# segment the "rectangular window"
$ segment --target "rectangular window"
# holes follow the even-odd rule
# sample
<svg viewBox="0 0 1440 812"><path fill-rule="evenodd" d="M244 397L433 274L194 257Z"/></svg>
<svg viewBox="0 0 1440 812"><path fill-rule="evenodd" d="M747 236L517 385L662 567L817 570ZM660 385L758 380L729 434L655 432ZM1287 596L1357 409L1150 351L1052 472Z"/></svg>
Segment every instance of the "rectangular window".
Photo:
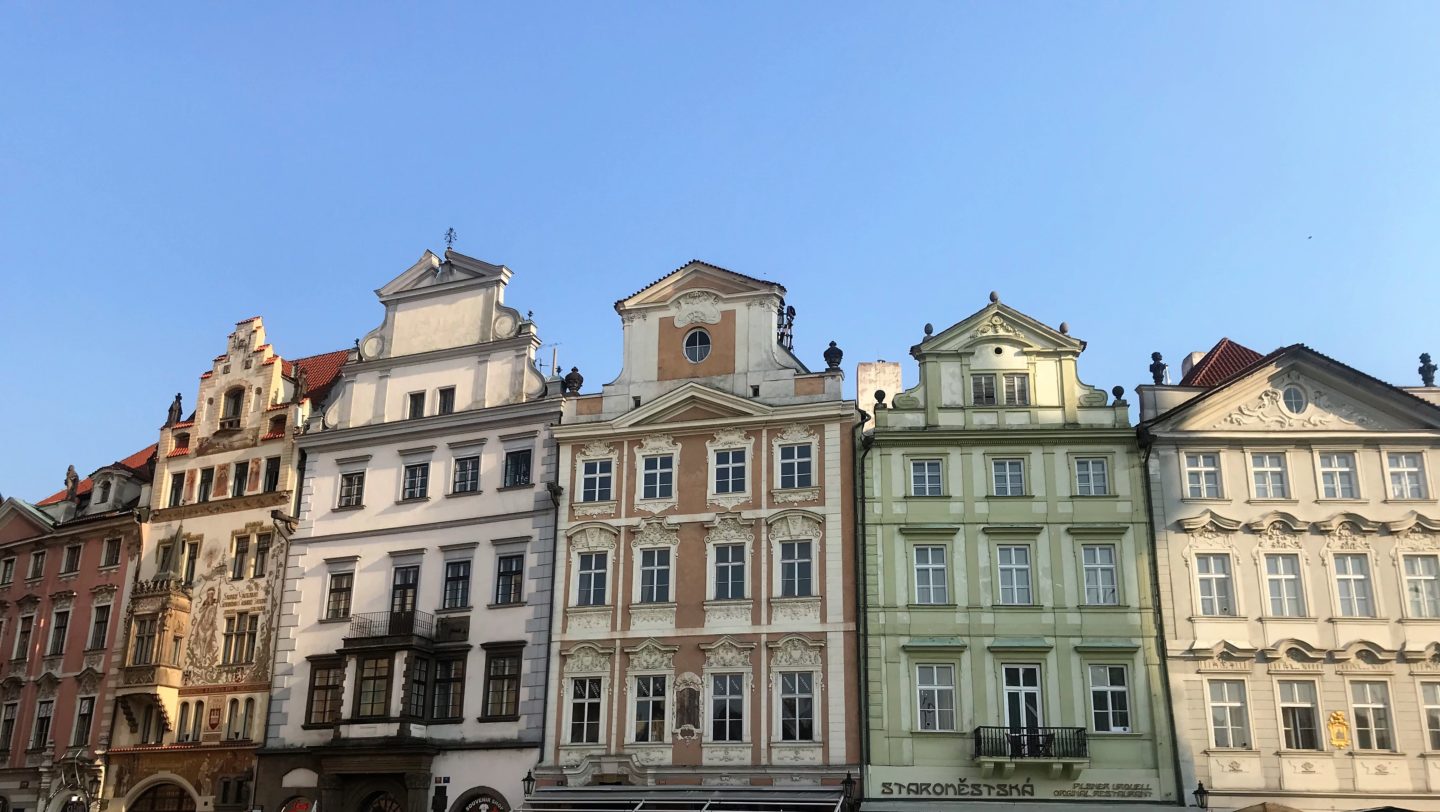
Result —
<svg viewBox="0 0 1440 812"><path fill-rule="evenodd" d="M28 575L28 579L37 579L43 577L46 558L46 552L42 550L31 553L29 570Z"/></svg>
<svg viewBox="0 0 1440 812"><path fill-rule="evenodd" d="M237 498L244 496L247 484L249 465L248 461L242 461L234 464L231 482L231 497Z"/></svg>
<svg viewBox="0 0 1440 812"><path fill-rule="evenodd" d="M521 651L517 650L491 651L487 655L484 714L488 718L518 717L518 700L520 679Z"/></svg>
<svg viewBox="0 0 1440 812"><path fill-rule="evenodd" d="M1254 481L1254 498L1259 499L1289 499L1286 460L1284 453L1253 453L1251 457L1252 473Z"/></svg>
<svg viewBox="0 0 1440 812"><path fill-rule="evenodd" d="M253 566L250 573L251 578L262 578L267 574L272 538L270 534L261 534L256 538L256 542L253 561Z"/></svg>
<svg viewBox="0 0 1440 812"><path fill-rule="evenodd" d="M38 749L45 748L49 743L54 704L51 699L38 702L31 745L31 749Z"/></svg>
<svg viewBox="0 0 1440 812"><path fill-rule="evenodd" d="M954 731L956 723L954 666L949 665L917 665L917 693L919 716L919 729L925 731Z"/></svg>
<svg viewBox="0 0 1440 812"><path fill-rule="evenodd" d="M8 584L13 582L16 563L16 559L12 557L0 561L0 584Z"/></svg>
<svg viewBox="0 0 1440 812"><path fill-rule="evenodd" d="M785 597L807 597L812 595L812 543L808 541L783 541L781 545L781 595Z"/></svg>
<svg viewBox="0 0 1440 812"><path fill-rule="evenodd" d="M780 672L781 741L814 741L814 707L813 674L809 672Z"/></svg>
<svg viewBox="0 0 1440 812"><path fill-rule="evenodd" d="M266 458L263 479L263 491L267 493L276 492L279 488L281 468L281 457L276 457Z"/></svg>
<svg viewBox="0 0 1440 812"><path fill-rule="evenodd" d="M1315 682L1282 680L1278 684L1281 717L1285 750L1320 750L1319 715Z"/></svg>
<svg viewBox="0 0 1440 812"><path fill-rule="evenodd" d="M972 405L981 406L992 406L997 404L997 397L996 378L994 374L977 374L971 376L972 392Z"/></svg>
<svg viewBox="0 0 1440 812"><path fill-rule="evenodd" d="M428 659L411 655L410 662L409 689L406 697L405 712L409 717L424 719L426 711L429 705L430 663Z"/></svg>
<svg viewBox="0 0 1440 812"><path fill-rule="evenodd" d="M1116 551L1114 545L1083 545L1082 550L1082 561L1085 595L1085 604L1090 605L1118 605L1118 576L1116 562Z"/></svg>
<svg viewBox="0 0 1440 812"><path fill-rule="evenodd" d="M356 716L360 718L371 718L389 716L388 704L390 689L391 655L384 655L362 657L358 665L358 686Z"/></svg>
<svg viewBox="0 0 1440 812"><path fill-rule="evenodd" d="M916 496L943 496L943 486L941 472L941 460L935 459L911 460L911 495Z"/></svg>
<svg viewBox="0 0 1440 812"><path fill-rule="evenodd" d="M1351 683L1351 691L1354 721L1355 749L1360 750L1394 750L1388 686L1385 682L1356 681Z"/></svg>
<svg viewBox="0 0 1440 812"><path fill-rule="evenodd" d="M1303 617L1306 613L1301 581L1299 556L1295 554L1267 554L1265 558L1266 576L1270 613L1277 617Z"/></svg>
<svg viewBox="0 0 1440 812"><path fill-rule="evenodd" d="M1093 729L1097 732L1108 732L1127 733L1132 730L1129 715L1128 672L1124 665L1093 665L1089 667Z"/></svg>
<svg viewBox="0 0 1440 812"><path fill-rule="evenodd" d="M1029 379L1028 374L1020 373L1008 373L1003 375L1005 406L1030 406Z"/></svg>
<svg viewBox="0 0 1440 812"><path fill-rule="evenodd" d="M641 580L640 603L660 602L668 602L670 598L670 571L671 551L667 548L645 548L640 551L640 570Z"/></svg>
<svg viewBox="0 0 1440 812"><path fill-rule="evenodd" d="M171 474L168 498L168 507L176 507L181 505L183 501L185 482L185 472L176 472Z"/></svg>
<svg viewBox="0 0 1440 812"><path fill-rule="evenodd" d="M605 605L607 601L607 553L583 553L579 555L578 580L578 606L594 606Z"/></svg>
<svg viewBox="0 0 1440 812"><path fill-rule="evenodd" d="M1076 474L1076 496L1106 496L1110 494L1108 470L1108 460L1104 458L1081 458L1075 460Z"/></svg>
<svg viewBox="0 0 1440 812"><path fill-rule="evenodd" d="M1229 554L1197 554L1196 565L1201 616L1236 616L1233 584L1231 576L1231 560Z"/></svg>
<svg viewBox="0 0 1440 812"><path fill-rule="evenodd" d="M1024 464L1022 459L996 459L992 461L993 481L993 494L997 496L1020 496L1025 494Z"/></svg>
<svg viewBox="0 0 1440 812"><path fill-rule="evenodd" d="M582 502L598 502L609 501L613 498L612 487L613 476L612 472L613 464L612 460L588 460L583 462L582 475Z"/></svg>
<svg viewBox="0 0 1440 812"><path fill-rule="evenodd" d="M746 451L742 449L732 449L715 451L715 494L742 493L746 491Z"/></svg>
<svg viewBox="0 0 1440 812"><path fill-rule="evenodd" d="M666 730L666 676L640 676L635 678L636 689L634 741L641 743L655 742L660 743L667 741Z"/></svg>
<svg viewBox="0 0 1440 812"><path fill-rule="evenodd" d="M121 544L121 539L117 538L109 538L104 540L102 556L102 567L118 566L120 562Z"/></svg>
<svg viewBox="0 0 1440 812"><path fill-rule="evenodd" d="M1000 590L999 603L1005 605L1033 605L1031 581L1030 548L1024 545L1005 545L997 547L997 554Z"/></svg>
<svg viewBox="0 0 1440 812"><path fill-rule="evenodd" d="M602 680L598 678L577 678L572 680L571 693L570 744L599 744L600 735L602 700Z"/></svg>
<svg viewBox="0 0 1440 812"><path fill-rule="evenodd" d="M52 617L51 633L46 656L52 656L63 655L70 617L70 612L65 610L55 611Z"/></svg>
<svg viewBox="0 0 1440 812"><path fill-rule="evenodd" d="M1187 497L1193 499L1217 499L1221 497L1219 455L1215 453L1188 453L1184 455L1187 487Z"/></svg>
<svg viewBox="0 0 1440 812"><path fill-rule="evenodd" d="M428 484L429 462L406 464L403 470L403 477L402 500L422 499L428 496Z"/></svg>
<svg viewBox="0 0 1440 812"><path fill-rule="evenodd" d="M161 573L169 573L172 571L174 559L174 545L169 543L161 543L157 549L157 571Z"/></svg>
<svg viewBox="0 0 1440 812"><path fill-rule="evenodd" d="M249 566L250 541L248 536L241 536L234 540L231 574L232 580L239 580L247 577Z"/></svg>
<svg viewBox="0 0 1440 812"><path fill-rule="evenodd" d="M416 608L418 593L419 566L415 565L396 566L392 572L391 612L394 614L407 615L414 612Z"/></svg>
<svg viewBox="0 0 1440 812"><path fill-rule="evenodd" d="M134 640L131 661L131 665L148 665L154 662L157 639L157 618L150 616L135 619ZM28 635L25 622L26 618L22 618L22 631Z"/></svg>
<svg viewBox="0 0 1440 812"><path fill-rule="evenodd" d="M443 605L445 609L468 607L470 603L471 562L462 560L446 562L445 567Z"/></svg>
<svg viewBox="0 0 1440 812"><path fill-rule="evenodd" d="M497 575L495 603L501 605L517 604L523 601L523 584L524 554L508 554L497 557Z"/></svg>
<svg viewBox="0 0 1440 812"><path fill-rule="evenodd" d="M438 406L437 413L441 415L453 414L455 407L455 387L446 387L438 390Z"/></svg>
<svg viewBox="0 0 1440 812"><path fill-rule="evenodd" d="M1428 748L1433 751L1440 751L1440 682L1426 682L1421 684L1423 706L1424 722L1428 743ZM4 746L3 731L0 731L0 746Z"/></svg>
<svg viewBox="0 0 1440 812"><path fill-rule="evenodd" d="M72 747L83 747L88 743L93 722L95 697L82 697L78 700L72 739Z"/></svg>
<svg viewBox="0 0 1440 812"><path fill-rule="evenodd" d="M1419 618L1440 618L1440 558L1432 554L1426 555L1407 555L1403 556L1406 590L1411 616Z"/></svg>
<svg viewBox="0 0 1440 812"><path fill-rule="evenodd" d="M507 452L504 459L503 482L505 487L517 487L531 484L531 465L532 453L531 449L522 449Z"/></svg>
<svg viewBox="0 0 1440 812"><path fill-rule="evenodd" d="M1389 472L1391 498L1402 500L1426 499L1426 479L1424 473L1421 453L1387 453L1387 461Z"/></svg>
<svg viewBox="0 0 1440 812"><path fill-rule="evenodd" d="M1340 615L1346 617L1375 617L1375 610L1370 580L1369 556L1362 554L1335 554L1334 559Z"/></svg>
<svg viewBox="0 0 1440 812"><path fill-rule="evenodd" d="M452 492L457 493L473 493L479 491L480 473L480 456L469 456L458 458L454 461L454 474Z"/></svg>
<svg viewBox="0 0 1440 812"><path fill-rule="evenodd" d="M350 572L336 572L330 574L326 600L326 619L348 618L351 612L354 573Z"/></svg>
<svg viewBox="0 0 1440 812"><path fill-rule="evenodd" d="M317 662L312 663L307 720L308 724L321 725L334 724L340 720L343 683L344 677L344 665L338 662Z"/></svg>
<svg viewBox="0 0 1440 812"><path fill-rule="evenodd" d="M206 502L210 500L213 486L214 476L214 468L203 468L200 473L197 502Z"/></svg>
<svg viewBox="0 0 1440 812"><path fill-rule="evenodd" d="M1218 748L1249 748L1248 715L1244 682L1237 680L1211 680L1208 684L1212 734L1214 746Z"/></svg>
<svg viewBox="0 0 1440 812"><path fill-rule="evenodd" d="M914 558L917 604L945 604L949 602L946 548L942 546L927 546L914 547Z"/></svg>
<svg viewBox="0 0 1440 812"><path fill-rule="evenodd" d="M87 650L97 650L107 648L108 630L111 613L111 606L107 604L93 606L91 630Z"/></svg>
<svg viewBox="0 0 1440 812"><path fill-rule="evenodd" d="M711 700L712 704L711 725L711 740L719 742L740 742L744 740L744 674L713 674L711 678Z"/></svg>
<svg viewBox="0 0 1440 812"><path fill-rule="evenodd" d="M812 448L810 444L780 445L780 489L807 488L812 487L813 482L812 471Z"/></svg>
<svg viewBox="0 0 1440 812"><path fill-rule="evenodd" d="M0 748L7 752L12 748L18 710L18 703L7 703L3 709L3 715L0 715Z"/></svg>
<svg viewBox="0 0 1440 812"><path fill-rule="evenodd" d="M61 573L72 573L77 572L80 568L80 563L82 548L78 545L70 545L65 548L62 562Z"/></svg>
<svg viewBox="0 0 1440 812"><path fill-rule="evenodd" d="M440 658L435 662L436 669L433 700L433 716L434 720L457 719L463 716L463 703L465 676L465 657Z"/></svg>
<svg viewBox="0 0 1440 812"><path fill-rule="evenodd" d="M255 613L239 613L226 617L225 630L223 640L222 665L253 663L254 659L258 634L258 625L259 615Z"/></svg>
<svg viewBox="0 0 1440 812"><path fill-rule="evenodd" d="M343 508L352 507L359 507L363 505L365 477L365 471L341 473L338 506Z"/></svg>
<svg viewBox="0 0 1440 812"><path fill-rule="evenodd" d="M643 460L642 499L668 499L673 497L674 460L672 455L645 456Z"/></svg>
<svg viewBox="0 0 1440 812"><path fill-rule="evenodd" d="M1319 454L1319 464L1321 476L1323 499L1354 499L1358 497L1355 454L1347 452L1328 452Z"/></svg>
<svg viewBox="0 0 1440 812"><path fill-rule="evenodd" d="M414 392L407 395L407 406L406 415L408 419L417 419L424 416L425 406L425 392Z"/></svg>
<svg viewBox="0 0 1440 812"><path fill-rule="evenodd" d="M199 554L200 545L199 542L187 542L186 549L183 574L184 582L187 586L194 583Z"/></svg>
<svg viewBox="0 0 1440 812"><path fill-rule="evenodd" d="M740 544L719 545L714 548L715 562L715 590L714 599L719 600L740 600L746 597L746 577L745 546Z"/></svg>

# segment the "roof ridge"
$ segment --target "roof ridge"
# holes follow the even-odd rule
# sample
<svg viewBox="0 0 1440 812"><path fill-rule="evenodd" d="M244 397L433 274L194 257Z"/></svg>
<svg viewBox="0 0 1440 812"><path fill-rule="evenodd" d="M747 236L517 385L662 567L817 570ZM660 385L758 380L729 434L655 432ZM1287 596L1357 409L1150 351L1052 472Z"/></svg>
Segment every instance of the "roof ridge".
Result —
<svg viewBox="0 0 1440 812"><path fill-rule="evenodd" d="M777 282L747 275L697 258L692 258L691 260L647 284L641 288L615 302L616 309L627 300L634 297L685 269L697 264L739 277L759 284L775 286L784 289L783 285Z"/></svg>

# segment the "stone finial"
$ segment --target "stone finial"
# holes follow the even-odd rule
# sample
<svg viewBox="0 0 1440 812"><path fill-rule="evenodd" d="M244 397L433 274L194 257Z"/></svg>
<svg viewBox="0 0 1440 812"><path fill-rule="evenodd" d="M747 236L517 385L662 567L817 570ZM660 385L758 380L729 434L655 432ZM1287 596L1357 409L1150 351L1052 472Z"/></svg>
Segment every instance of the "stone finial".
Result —
<svg viewBox="0 0 1440 812"><path fill-rule="evenodd" d="M935 337L935 325L934 325L927 321L925 324L925 337L919 340L922 344L927 341Z"/></svg>
<svg viewBox="0 0 1440 812"><path fill-rule="evenodd" d="M165 426L167 427L172 426L180 422L182 418L182 394L177 392L168 410Z"/></svg>
<svg viewBox="0 0 1440 812"><path fill-rule="evenodd" d="M65 476L66 500L73 500L76 498L80 480L73 464L68 466Z"/></svg>
<svg viewBox="0 0 1440 812"><path fill-rule="evenodd" d="M1111 392L1114 398L1114 403L1111 405L1124 405L1126 402L1124 398L1125 390L1123 386L1116 385L1112 388Z"/></svg>
<svg viewBox="0 0 1440 812"><path fill-rule="evenodd" d="M997 291L991 291L989 294L989 300L992 304L996 304L1000 302L1000 298Z"/></svg>
<svg viewBox="0 0 1440 812"><path fill-rule="evenodd" d="M1059 326L1059 332L1063 335L1069 335L1069 327L1068 322L1062 322Z"/></svg>
<svg viewBox="0 0 1440 812"><path fill-rule="evenodd" d="M1422 381L1422 385L1426 387L1433 387L1435 384L1435 374L1438 368L1432 361L1429 353L1421 353L1419 357L1421 364L1418 371Z"/></svg>
<svg viewBox="0 0 1440 812"><path fill-rule="evenodd" d="M827 371L835 371L840 369L840 365L843 359L843 351L837 345L836 341L830 341L828 347L823 354L824 359L827 365Z"/></svg>
<svg viewBox="0 0 1440 812"><path fill-rule="evenodd" d="M1152 352L1151 356L1152 362L1149 367L1153 382L1157 385L1163 384L1168 365L1164 363L1160 352Z"/></svg>
<svg viewBox="0 0 1440 812"><path fill-rule="evenodd" d="M878 410L885 409L885 401L887 397L886 391L882 389L878 389L874 391L875 409Z"/></svg>
<svg viewBox="0 0 1440 812"><path fill-rule="evenodd" d="M577 367L572 367L571 371L564 376L561 383L562 394L579 394L583 385L584 379Z"/></svg>

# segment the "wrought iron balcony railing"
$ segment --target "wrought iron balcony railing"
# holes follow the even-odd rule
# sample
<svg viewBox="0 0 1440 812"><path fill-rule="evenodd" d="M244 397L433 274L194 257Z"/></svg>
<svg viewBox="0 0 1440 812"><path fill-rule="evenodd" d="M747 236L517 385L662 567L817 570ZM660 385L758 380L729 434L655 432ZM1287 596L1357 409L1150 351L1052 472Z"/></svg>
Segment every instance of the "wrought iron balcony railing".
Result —
<svg viewBox="0 0 1440 812"><path fill-rule="evenodd" d="M1088 758L1088 746L1085 728L1057 727L1036 727L1018 728L983 726L974 729L974 753L976 759L1034 759L1043 760Z"/></svg>
<svg viewBox="0 0 1440 812"><path fill-rule="evenodd" d="M401 636L415 636L430 639L434 638L434 616L428 613L411 611L409 612L384 612L356 614L352 616L349 632L346 636L347 640Z"/></svg>

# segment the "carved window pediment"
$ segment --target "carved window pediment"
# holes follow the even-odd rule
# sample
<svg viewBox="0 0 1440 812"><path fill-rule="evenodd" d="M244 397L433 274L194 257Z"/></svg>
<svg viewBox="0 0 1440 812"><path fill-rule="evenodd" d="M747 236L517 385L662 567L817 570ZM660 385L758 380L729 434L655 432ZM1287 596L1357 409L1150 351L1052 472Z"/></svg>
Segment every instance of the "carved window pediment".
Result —
<svg viewBox="0 0 1440 812"><path fill-rule="evenodd" d="M749 669L751 665L751 655L756 645L748 643L738 643L726 635L712 644L702 645L701 649L705 652L705 669Z"/></svg>
<svg viewBox="0 0 1440 812"><path fill-rule="evenodd" d="M586 643L575 646L564 654L564 674L608 674L610 670L613 651L602 648L594 644Z"/></svg>
<svg viewBox="0 0 1440 812"><path fill-rule="evenodd" d="M819 667L822 663L824 643L820 641L814 641L799 635L790 635L780 640L769 644L771 649L771 663L773 668Z"/></svg>
<svg viewBox="0 0 1440 812"><path fill-rule="evenodd" d="M632 530L631 546L635 548L648 547L661 547L665 546L674 547L678 544L678 529L670 525L662 519L648 519L643 521L637 529Z"/></svg>
<svg viewBox="0 0 1440 812"><path fill-rule="evenodd" d="M673 671L673 659L678 647L664 645L653 639L648 639L638 646L625 649L625 653L629 656L628 666L630 671Z"/></svg>

